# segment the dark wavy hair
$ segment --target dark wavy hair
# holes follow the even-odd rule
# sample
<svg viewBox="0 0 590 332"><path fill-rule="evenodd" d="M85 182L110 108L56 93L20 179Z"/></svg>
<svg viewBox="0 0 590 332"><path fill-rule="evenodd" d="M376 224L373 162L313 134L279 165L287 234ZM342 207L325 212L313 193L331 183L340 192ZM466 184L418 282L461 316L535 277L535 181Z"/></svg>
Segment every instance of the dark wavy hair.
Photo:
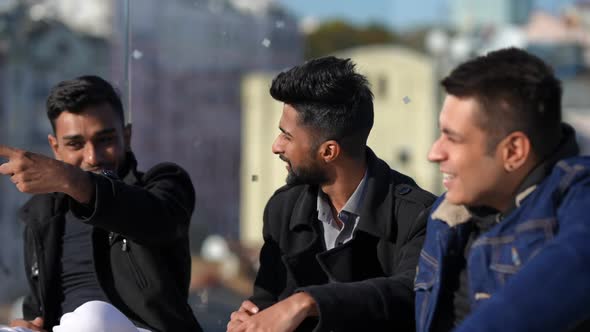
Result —
<svg viewBox="0 0 590 332"><path fill-rule="evenodd" d="M300 124L312 128L317 134L316 141L317 145L326 140L334 139L338 142L346 154L353 158L363 158L367 139L374 122L373 96L366 78L355 71L355 64L349 59L342 59L330 56L314 59L281 73L276 76L272 82L270 93L274 99L292 105L298 113Z"/></svg>
<svg viewBox="0 0 590 332"><path fill-rule="evenodd" d="M557 147L561 138L561 105L562 89L560 81L556 78L551 68L539 58L520 49L514 48L507 48L491 52L486 55L477 57L462 64L452 71L449 76L443 79L441 83L447 93L459 97L474 97L481 106L482 113L478 120L479 126L489 134L491 138L488 142L488 149L491 153L500 140L511 132L520 131L524 132L530 140L533 150L539 159L543 159Z"/></svg>
<svg viewBox="0 0 590 332"><path fill-rule="evenodd" d="M52 88L46 102L47 115L55 133L55 120L62 112L79 113L88 107L97 106L105 104L109 104L113 109L124 125L124 112L122 103L119 95L112 85L105 80L97 76L88 75L75 78L76 79L62 81Z"/></svg>

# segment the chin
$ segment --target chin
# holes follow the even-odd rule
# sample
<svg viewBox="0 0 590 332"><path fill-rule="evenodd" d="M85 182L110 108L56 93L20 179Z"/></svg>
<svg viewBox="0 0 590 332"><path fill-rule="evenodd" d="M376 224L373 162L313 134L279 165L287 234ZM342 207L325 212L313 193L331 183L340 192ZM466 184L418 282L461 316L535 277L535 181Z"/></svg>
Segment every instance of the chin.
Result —
<svg viewBox="0 0 590 332"><path fill-rule="evenodd" d="M456 205L468 205L469 203L469 201L460 195L452 192L447 192L445 196L445 199L450 203Z"/></svg>

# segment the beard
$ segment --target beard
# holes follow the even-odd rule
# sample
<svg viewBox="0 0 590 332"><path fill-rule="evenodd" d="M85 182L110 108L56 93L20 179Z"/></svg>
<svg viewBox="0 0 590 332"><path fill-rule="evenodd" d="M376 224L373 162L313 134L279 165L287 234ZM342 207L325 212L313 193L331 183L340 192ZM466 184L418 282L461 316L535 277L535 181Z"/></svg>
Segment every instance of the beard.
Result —
<svg viewBox="0 0 590 332"><path fill-rule="evenodd" d="M328 177L325 170L315 161L311 160L308 165L304 165L297 167L293 167L289 160L281 155L280 159L288 163L289 167L288 174L285 182L289 185L307 184L312 185L320 185L328 181Z"/></svg>

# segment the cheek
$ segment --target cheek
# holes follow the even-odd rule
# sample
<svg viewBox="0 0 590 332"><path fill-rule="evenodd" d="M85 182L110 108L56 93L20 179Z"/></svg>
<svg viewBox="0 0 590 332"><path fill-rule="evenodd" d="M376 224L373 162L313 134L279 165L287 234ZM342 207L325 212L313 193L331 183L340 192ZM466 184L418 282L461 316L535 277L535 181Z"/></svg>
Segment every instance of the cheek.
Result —
<svg viewBox="0 0 590 332"><path fill-rule="evenodd" d="M492 190L497 186L501 178L501 175L498 171L498 167L496 167L496 161L492 158L480 156L479 158L473 160L468 164L469 170L469 177L464 178L464 186L472 188L472 191L485 192Z"/></svg>
<svg viewBox="0 0 590 332"><path fill-rule="evenodd" d="M110 162L116 162L120 159L121 159L124 154L124 149L123 149L118 146L116 146L106 147L103 153L103 157L106 159Z"/></svg>
<svg viewBox="0 0 590 332"><path fill-rule="evenodd" d="M299 160L299 153L297 147L292 144L285 144L283 147L284 154L289 160L294 161Z"/></svg>
<svg viewBox="0 0 590 332"><path fill-rule="evenodd" d="M69 151L65 150L67 151L60 151L62 152L58 154L58 159L66 163L76 166L80 166L82 163L84 159L84 155L82 151Z"/></svg>

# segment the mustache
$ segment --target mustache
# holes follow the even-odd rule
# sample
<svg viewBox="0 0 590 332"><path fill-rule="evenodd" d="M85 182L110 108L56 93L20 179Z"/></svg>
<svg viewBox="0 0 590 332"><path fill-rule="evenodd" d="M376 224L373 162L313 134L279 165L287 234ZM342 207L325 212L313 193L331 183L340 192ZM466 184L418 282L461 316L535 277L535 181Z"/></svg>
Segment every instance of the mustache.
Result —
<svg viewBox="0 0 590 332"><path fill-rule="evenodd" d="M289 164L290 166L290 162L289 159L288 159L282 155L279 155L279 158L283 161Z"/></svg>
<svg viewBox="0 0 590 332"><path fill-rule="evenodd" d="M113 167L112 165L102 164L100 165L99 165L83 168L84 171L88 171L94 173L99 173L103 170L110 170L114 171Z"/></svg>

